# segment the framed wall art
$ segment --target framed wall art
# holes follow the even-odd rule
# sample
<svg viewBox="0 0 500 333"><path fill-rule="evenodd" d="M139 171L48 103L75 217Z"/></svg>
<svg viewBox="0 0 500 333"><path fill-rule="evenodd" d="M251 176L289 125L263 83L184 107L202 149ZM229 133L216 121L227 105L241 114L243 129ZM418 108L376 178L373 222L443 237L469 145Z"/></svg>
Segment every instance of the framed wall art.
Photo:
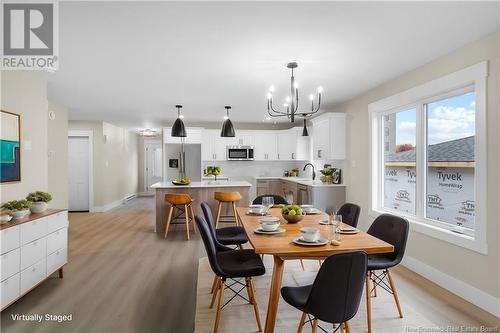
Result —
<svg viewBox="0 0 500 333"><path fill-rule="evenodd" d="M1 161L0 175L1 183L13 182L17 182L21 181L21 135L20 131L21 125L20 115L2 110L1 111L1 128L0 135L1 157Z"/></svg>

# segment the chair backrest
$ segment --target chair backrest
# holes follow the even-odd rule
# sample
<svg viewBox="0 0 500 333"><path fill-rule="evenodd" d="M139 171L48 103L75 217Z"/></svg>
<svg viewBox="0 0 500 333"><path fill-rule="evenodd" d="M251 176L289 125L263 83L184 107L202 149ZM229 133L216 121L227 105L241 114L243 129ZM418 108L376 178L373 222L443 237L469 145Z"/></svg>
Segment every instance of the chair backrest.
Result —
<svg viewBox="0 0 500 333"><path fill-rule="evenodd" d="M207 222L203 217L197 216L196 215L195 219L206 250L210 265L213 271L217 276L221 276L224 274L223 271L218 263L217 254L220 250Z"/></svg>
<svg viewBox="0 0 500 333"><path fill-rule="evenodd" d="M384 241L393 245L395 249L394 252L383 254L388 258L394 261L393 265L399 264L404 255L409 231L409 223L406 219L390 214L382 214L376 218L368 230L367 233Z"/></svg>
<svg viewBox="0 0 500 333"><path fill-rule="evenodd" d="M274 204L281 204L286 205L290 204L286 201L286 199L279 195L260 195L255 198L252 203L253 204L257 205L258 204L262 204L262 198L265 197L271 196L274 200Z"/></svg>
<svg viewBox="0 0 500 333"><path fill-rule="evenodd" d="M311 314L316 318L331 323L341 323L350 320L357 312L363 292L367 268L367 256L365 252L359 251L354 252L342 253L330 256L323 262L314 282L303 311Z"/></svg>
<svg viewBox="0 0 500 333"><path fill-rule="evenodd" d="M342 222L356 228L357 226L360 213L361 209L358 205L351 203L346 203L339 209L338 214L342 216Z"/></svg>
<svg viewBox="0 0 500 333"><path fill-rule="evenodd" d="M203 201L200 205L204 215L205 220L210 230L213 239L216 245L217 249L222 250L229 250L231 249L218 242L217 238L215 224L212 211L208 203Z"/></svg>

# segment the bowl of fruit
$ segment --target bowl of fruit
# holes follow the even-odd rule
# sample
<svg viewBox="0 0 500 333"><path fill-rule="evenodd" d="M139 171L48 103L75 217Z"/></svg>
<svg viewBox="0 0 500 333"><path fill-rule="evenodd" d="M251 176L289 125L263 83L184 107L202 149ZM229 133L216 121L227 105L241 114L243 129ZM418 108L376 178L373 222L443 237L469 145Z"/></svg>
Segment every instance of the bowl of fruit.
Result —
<svg viewBox="0 0 500 333"><path fill-rule="evenodd" d="M175 185L189 185L191 183L191 179L189 178L178 178L176 179L171 182Z"/></svg>
<svg viewBox="0 0 500 333"><path fill-rule="evenodd" d="M302 220L305 214L302 209L299 205L285 205L282 209L282 215L285 220L289 223L297 223Z"/></svg>

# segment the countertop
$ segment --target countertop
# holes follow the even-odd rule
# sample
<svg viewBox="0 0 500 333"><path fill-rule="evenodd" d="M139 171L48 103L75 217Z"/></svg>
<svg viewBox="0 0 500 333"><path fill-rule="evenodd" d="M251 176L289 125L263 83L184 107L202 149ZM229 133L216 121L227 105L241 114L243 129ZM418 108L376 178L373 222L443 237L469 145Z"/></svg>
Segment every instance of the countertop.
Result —
<svg viewBox="0 0 500 333"><path fill-rule="evenodd" d="M32 213L25 217L21 219L12 219L12 220L8 222L4 222L0 224L0 230L2 230L18 225L26 223L51 215L56 214L60 212L65 211L65 209L47 209L47 210L41 213Z"/></svg>
<svg viewBox="0 0 500 333"><path fill-rule="evenodd" d="M175 185L170 182L159 182L152 185L151 184L151 188L159 189L166 188L202 188L225 187L251 187L252 185L251 183L244 181L228 181L224 180L222 181L210 181L192 182L188 185Z"/></svg>
<svg viewBox="0 0 500 333"><path fill-rule="evenodd" d="M343 184L330 184L324 183L319 180L318 179L313 181L312 179L308 178L293 177L271 176L256 176L258 177L253 177L257 180L282 180L292 182L303 185L307 186L316 187L344 187L347 185Z"/></svg>

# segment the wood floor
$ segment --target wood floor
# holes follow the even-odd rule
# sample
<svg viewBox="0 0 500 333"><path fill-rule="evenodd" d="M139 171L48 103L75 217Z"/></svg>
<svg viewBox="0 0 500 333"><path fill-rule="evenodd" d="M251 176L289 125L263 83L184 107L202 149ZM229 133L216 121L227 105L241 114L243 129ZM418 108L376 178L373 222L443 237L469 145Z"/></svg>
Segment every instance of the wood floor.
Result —
<svg viewBox="0 0 500 333"><path fill-rule="evenodd" d="M141 332L192 333L195 328L198 260L206 254L198 234L192 236L191 241L187 242L183 225L171 228L167 241L153 232L154 218L154 198L140 198L107 213L83 214L70 214L69 263L65 266L64 279L53 278L46 281L1 313L1 331L5 333L72 332L98 333L119 332ZM451 324L469 325L492 324L492 315L486 323L484 312L466 302L404 269L399 269L395 275L403 302L403 309L410 307L428 321L443 326ZM11 314L72 314L72 321L60 323L54 322L31 322L13 321ZM261 314L264 321L266 305L265 301L267 286L256 280L257 293L262 303ZM289 320L295 331L299 316L294 312L280 316L281 320ZM246 326L239 325L231 332L243 332L254 331L254 322L250 321L251 330L240 330ZM202 318L197 318L198 332L209 332L204 327ZM299 283L303 282L299 271L292 279ZM253 314L250 310L249 317L253 321ZM208 285L212 282L208 272ZM365 331L356 329L352 333ZM315 265L314 261L305 265ZM205 306L200 302L197 306Z"/></svg>

